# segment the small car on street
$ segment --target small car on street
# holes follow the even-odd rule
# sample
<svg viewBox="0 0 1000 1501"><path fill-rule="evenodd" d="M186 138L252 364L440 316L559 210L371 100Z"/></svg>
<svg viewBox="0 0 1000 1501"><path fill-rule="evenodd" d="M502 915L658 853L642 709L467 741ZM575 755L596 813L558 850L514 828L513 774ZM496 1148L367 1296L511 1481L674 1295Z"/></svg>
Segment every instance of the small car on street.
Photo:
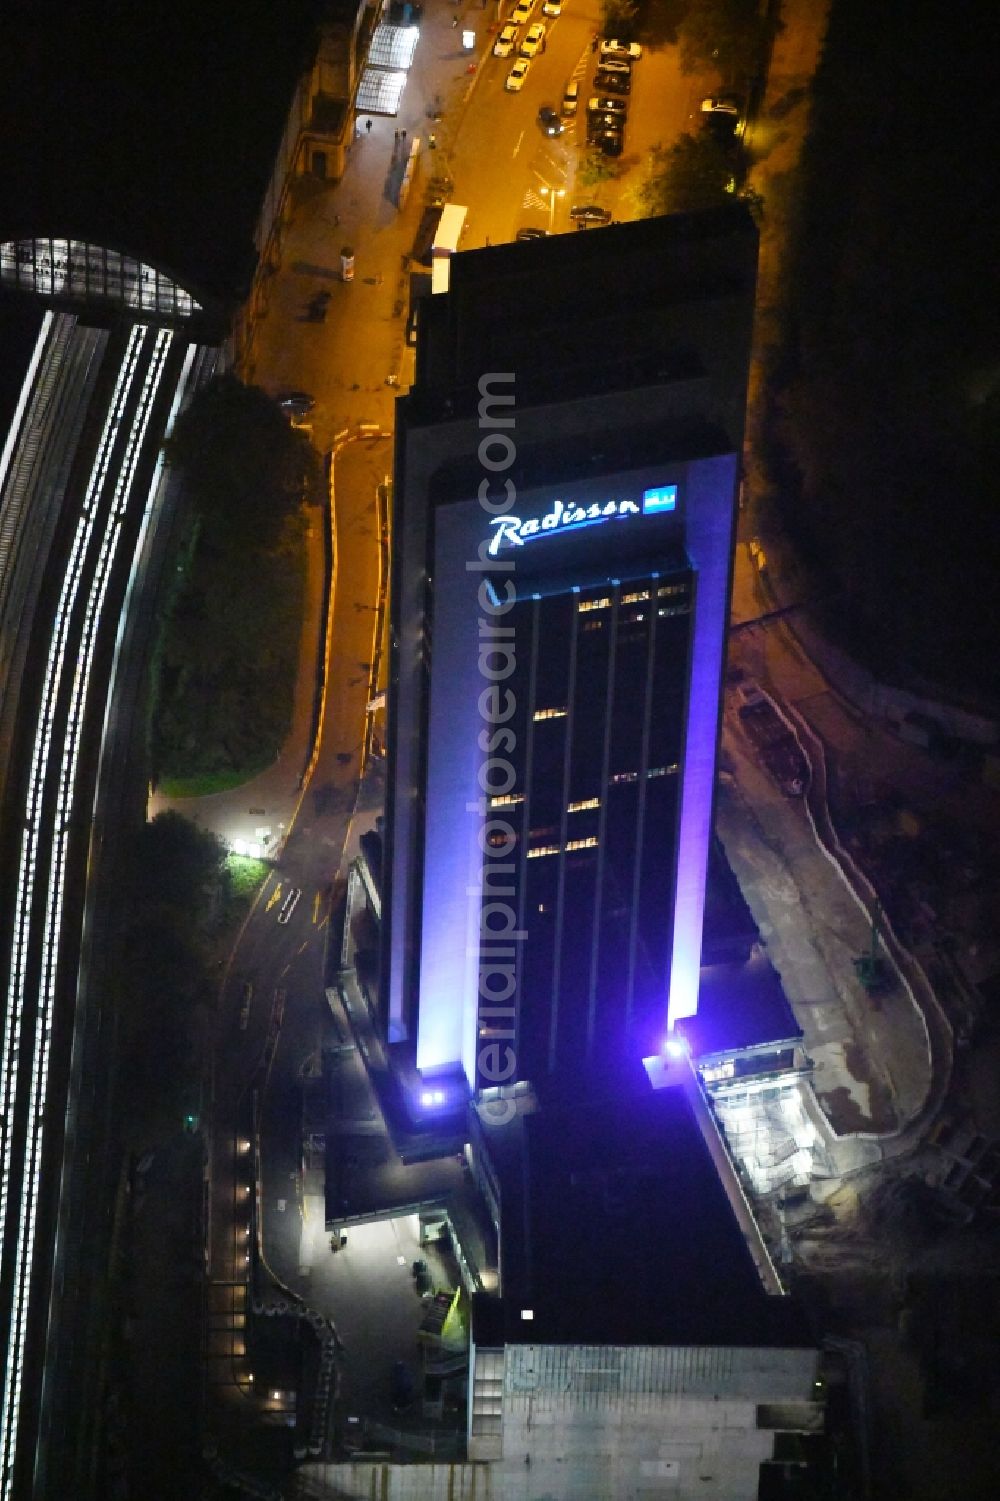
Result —
<svg viewBox="0 0 1000 1501"><path fill-rule="evenodd" d="M590 97L588 104L588 114L595 114L606 113L618 115L624 117L627 112L627 104L625 100L616 97L595 95Z"/></svg>
<svg viewBox="0 0 1000 1501"><path fill-rule="evenodd" d="M600 48L599 57L602 66L606 59L636 61L642 57L642 47L638 44L616 39L602 41Z"/></svg>
<svg viewBox="0 0 1000 1501"><path fill-rule="evenodd" d="M518 26L527 22L534 8L535 0L519 0L511 14L510 20L513 25Z"/></svg>
<svg viewBox="0 0 1000 1501"><path fill-rule="evenodd" d="M551 137L561 135L564 128L562 120L553 106L545 104L540 107L537 117L538 123L544 134Z"/></svg>
<svg viewBox="0 0 1000 1501"><path fill-rule="evenodd" d="M496 39L493 49L493 55L502 58L509 56L514 49L517 37L518 27L508 22L502 29Z"/></svg>
<svg viewBox="0 0 1000 1501"><path fill-rule="evenodd" d="M580 225L606 225L611 223L612 215L610 211L592 203L583 205L575 205L570 208L570 217Z"/></svg>
<svg viewBox="0 0 1000 1501"><path fill-rule="evenodd" d="M739 102L733 95L707 97L701 101L701 114L703 126L713 131L717 138L723 140L743 135L745 124Z"/></svg>
<svg viewBox="0 0 1000 1501"><path fill-rule="evenodd" d="M551 18L557 18L561 13L563 0L543 0L542 11L545 16Z"/></svg>
<svg viewBox="0 0 1000 1501"><path fill-rule="evenodd" d="M588 145L601 151L603 155L610 157L618 157L622 154L624 137L623 130L613 127L594 132L588 132Z"/></svg>
<svg viewBox="0 0 1000 1501"><path fill-rule="evenodd" d="M530 66L530 60L522 57L517 60L510 71L504 85L506 91L513 92L519 92L522 88Z"/></svg>
<svg viewBox="0 0 1000 1501"><path fill-rule="evenodd" d="M302 417L309 414L315 406L315 399L308 393L301 391L292 391L279 398L279 405L282 411L293 417Z"/></svg>
<svg viewBox="0 0 1000 1501"><path fill-rule="evenodd" d="M615 131L623 135L625 122L625 116L608 113L588 115L587 128L587 137L588 145L596 144L596 138L606 132Z"/></svg>
<svg viewBox="0 0 1000 1501"><path fill-rule="evenodd" d="M518 54L523 58L531 59L544 50L546 30L544 23L539 22L530 26L523 39Z"/></svg>
<svg viewBox="0 0 1000 1501"><path fill-rule="evenodd" d="M628 96L631 91L631 79L627 71L619 73L611 70L599 69L595 75L594 84L595 88L615 95Z"/></svg>
<svg viewBox="0 0 1000 1501"><path fill-rule="evenodd" d="M571 80L567 85L561 105L561 114L564 120L573 119L576 115L578 106L579 90L579 81Z"/></svg>

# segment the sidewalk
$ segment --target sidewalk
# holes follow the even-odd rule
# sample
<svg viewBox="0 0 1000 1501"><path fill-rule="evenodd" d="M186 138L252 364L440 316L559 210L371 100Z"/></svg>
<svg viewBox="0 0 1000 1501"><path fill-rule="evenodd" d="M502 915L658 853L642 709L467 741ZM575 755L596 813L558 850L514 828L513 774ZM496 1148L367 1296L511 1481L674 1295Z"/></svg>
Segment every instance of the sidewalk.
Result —
<svg viewBox="0 0 1000 1501"><path fill-rule="evenodd" d="M248 376L272 392L300 387L315 395L314 442L321 451L331 448L335 434L364 421L391 428L395 392L386 377L398 380L409 364L404 330L409 296L408 271L404 266L422 210L423 189L428 178L443 168L467 98L478 81L479 70L469 74L471 55L461 50L462 21L467 11L485 48L488 13L477 6L458 7L426 6L413 63L396 118L373 116L370 134L361 118L340 183L299 178L293 186L293 215L284 237L283 261L270 286L268 312L256 329ZM421 140L419 164L405 209L397 209L397 195L406 155L415 139ZM307 306L318 290L331 293L324 322L309 322ZM341 280L340 249L347 244L355 251L355 280L347 285ZM427 143L432 132L439 143L433 151Z"/></svg>

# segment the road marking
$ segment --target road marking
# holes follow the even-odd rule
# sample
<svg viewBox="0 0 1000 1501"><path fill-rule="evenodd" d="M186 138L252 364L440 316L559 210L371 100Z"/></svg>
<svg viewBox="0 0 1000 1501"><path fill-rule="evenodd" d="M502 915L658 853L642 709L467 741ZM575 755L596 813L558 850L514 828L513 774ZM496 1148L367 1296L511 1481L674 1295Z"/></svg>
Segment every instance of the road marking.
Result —
<svg viewBox="0 0 1000 1501"><path fill-rule="evenodd" d="M307 938L300 946L300 947L297 951L296 956L300 955L304 951L308 945L309 941Z"/></svg>
<svg viewBox="0 0 1000 1501"><path fill-rule="evenodd" d="M330 916L329 912L327 912L318 925L318 928L321 929L325 927L329 922Z"/></svg>
<svg viewBox="0 0 1000 1501"><path fill-rule="evenodd" d="M525 132L522 130L514 149L513 153L513 157L517 156L524 138Z"/></svg>
<svg viewBox="0 0 1000 1501"><path fill-rule="evenodd" d="M312 922L315 926L318 921L322 905L322 892L317 890L314 894L313 907Z"/></svg>
<svg viewBox="0 0 1000 1501"><path fill-rule="evenodd" d="M281 896L282 886L280 882L278 882L268 900L265 907L265 911L270 911L273 906L277 903Z"/></svg>
<svg viewBox="0 0 1000 1501"><path fill-rule="evenodd" d="M279 978L283 977L287 973L291 966L289 962L283 969L280 974Z"/></svg>

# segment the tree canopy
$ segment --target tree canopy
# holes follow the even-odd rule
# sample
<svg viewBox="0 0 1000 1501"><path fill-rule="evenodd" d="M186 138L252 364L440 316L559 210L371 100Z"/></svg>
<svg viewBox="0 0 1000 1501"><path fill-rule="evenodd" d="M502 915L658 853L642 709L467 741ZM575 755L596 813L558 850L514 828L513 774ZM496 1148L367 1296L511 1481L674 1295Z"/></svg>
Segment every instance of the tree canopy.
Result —
<svg viewBox="0 0 1000 1501"><path fill-rule="evenodd" d="M779 453L770 491L778 518L814 574L813 598L828 598L827 625L880 674L911 670L948 684L1000 693L998 655L981 649L995 635L993 547L997 509L1000 315L992 181L1000 107L988 51L971 47L940 0L916 8L889 0L880 8L846 0L832 9L824 54L814 80L811 128L801 163L801 195L785 281L784 336L770 368L771 437ZM927 106L945 76L950 84L928 131ZM977 128L969 129L967 101L977 100Z"/></svg>
<svg viewBox="0 0 1000 1501"><path fill-rule="evenodd" d="M295 429L265 392L226 376L208 385L184 412L166 446L167 457L181 474L190 526L170 576L171 590L158 648L158 676L153 739L154 776L184 780L200 777L247 778L274 759L290 727L298 662L304 582L303 501L318 501L322 494L322 466L305 433Z"/></svg>
<svg viewBox="0 0 1000 1501"><path fill-rule="evenodd" d="M692 0L679 27L682 66L685 72L696 72L715 66L726 84L731 85L751 77L759 68L762 48L769 26L758 0Z"/></svg>
<svg viewBox="0 0 1000 1501"><path fill-rule="evenodd" d="M715 207L729 200L729 188L733 175L731 153L707 130L696 135L683 133L669 148L655 147L651 151L648 175L639 192L639 201L646 216L699 211Z"/></svg>
<svg viewBox="0 0 1000 1501"><path fill-rule="evenodd" d="M198 512L204 536L211 542L223 536L228 546L266 549L275 545L285 520L303 501L317 503L323 491L320 461L306 434L292 427L278 406L258 387L244 385L231 375L225 375L207 385L181 414L165 447L166 457L183 475L187 496Z"/></svg>

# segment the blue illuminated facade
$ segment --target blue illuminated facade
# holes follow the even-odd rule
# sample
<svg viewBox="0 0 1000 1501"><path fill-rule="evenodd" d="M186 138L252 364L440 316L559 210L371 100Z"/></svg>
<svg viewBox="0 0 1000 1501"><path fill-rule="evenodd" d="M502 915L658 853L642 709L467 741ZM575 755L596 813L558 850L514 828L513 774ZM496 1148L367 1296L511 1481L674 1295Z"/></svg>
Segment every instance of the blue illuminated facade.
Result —
<svg viewBox="0 0 1000 1501"><path fill-rule="evenodd" d="M696 1012L755 263L755 236L740 215L707 225L703 251L676 240L678 221L654 221L609 232L650 268L631 279L618 337L630 363L582 358L567 375L544 378L536 359L565 357L525 319L517 338L493 319L498 275L519 279L525 246L456 257L451 293L430 311L414 392L400 403L396 475L393 671L389 694L391 777L386 820L390 882L384 938L385 1028L429 1083L461 1074L473 1091L586 1076L657 1050L676 1020ZM601 282L599 259L581 236L540 248L542 260L571 256ZM511 379L512 409L495 400L476 367L479 358ZM668 295L673 274L691 298ZM713 296L693 286L704 271ZM580 316L576 297L566 323Z"/></svg>

